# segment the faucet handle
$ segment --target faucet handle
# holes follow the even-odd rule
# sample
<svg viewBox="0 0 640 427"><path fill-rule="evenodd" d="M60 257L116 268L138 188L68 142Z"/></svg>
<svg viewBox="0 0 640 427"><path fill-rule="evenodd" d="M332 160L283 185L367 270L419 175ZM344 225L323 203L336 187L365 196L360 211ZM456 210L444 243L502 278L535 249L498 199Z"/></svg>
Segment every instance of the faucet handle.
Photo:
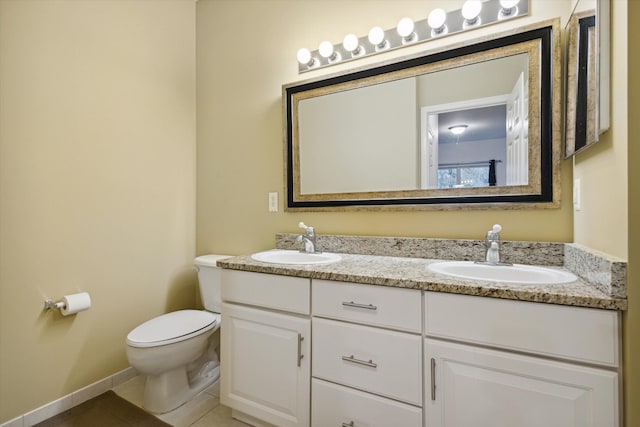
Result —
<svg viewBox="0 0 640 427"><path fill-rule="evenodd" d="M502 229L502 226L498 224L494 224L491 230L488 231L486 235L486 241L488 242L494 240L499 240L500 238L500 234L499 234Z"/></svg>
<svg viewBox="0 0 640 427"><path fill-rule="evenodd" d="M313 234L314 232L314 228L306 225L305 225L303 221L299 222L298 226L306 231L307 234Z"/></svg>

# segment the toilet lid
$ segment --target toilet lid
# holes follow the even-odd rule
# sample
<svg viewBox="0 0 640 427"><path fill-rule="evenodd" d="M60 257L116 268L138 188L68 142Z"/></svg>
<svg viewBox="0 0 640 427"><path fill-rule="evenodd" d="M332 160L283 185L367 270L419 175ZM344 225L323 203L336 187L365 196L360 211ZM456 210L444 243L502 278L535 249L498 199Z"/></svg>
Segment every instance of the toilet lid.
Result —
<svg viewBox="0 0 640 427"><path fill-rule="evenodd" d="M200 266L217 267L216 261L225 259L233 257L231 255L226 255L210 254L196 257L193 263Z"/></svg>
<svg viewBox="0 0 640 427"><path fill-rule="evenodd" d="M215 327L219 320L219 315L202 310L181 310L162 315L145 322L134 329L127 335L127 344L136 347L150 347L169 344L175 342L181 341L200 334Z"/></svg>

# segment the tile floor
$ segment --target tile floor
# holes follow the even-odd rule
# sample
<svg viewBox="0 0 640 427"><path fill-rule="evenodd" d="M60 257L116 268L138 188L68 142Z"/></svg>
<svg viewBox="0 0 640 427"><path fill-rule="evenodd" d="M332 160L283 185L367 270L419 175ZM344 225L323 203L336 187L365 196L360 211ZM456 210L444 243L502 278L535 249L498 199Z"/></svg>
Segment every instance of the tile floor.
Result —
<svg viewBox="0 0 640 427"><path fill-rule="evenodd" d="M219 381L206 389L191 400L173 411L157 416L163 421L175 427L245 427L249 425L236 420L231 417L231 409L219 403ZM141 407L142 403L144 386L144 376L137 376L113 388L114 392L137 406Z"/></svg>

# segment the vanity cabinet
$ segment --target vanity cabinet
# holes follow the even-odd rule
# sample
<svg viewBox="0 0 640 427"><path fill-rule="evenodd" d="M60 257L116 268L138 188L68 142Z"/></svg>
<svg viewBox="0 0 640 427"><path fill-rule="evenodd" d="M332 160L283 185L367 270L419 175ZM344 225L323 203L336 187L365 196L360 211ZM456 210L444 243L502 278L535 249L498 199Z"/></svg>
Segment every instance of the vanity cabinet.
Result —
<svg viewBox="0 0 640 427"><path fill-rule="evenodd" d="M312 285L313 316L312 320L313 336L312 363L312 426L389 426L418 427L422 425L422 382L421 291L318 280L313 280Z"/></svg>
<svg viewBox="0 0 640 427"><path fill-rule="evenodd" d="M620 427L620 312L616 311L369 285L222 269L221 403L232 408L234 417L256 426L419 427Z"/></svg>
<svg viewBox="0 0 640 427"><path fill-rule="evenodd" d="M310 279L227 270L222 270L222 300L221 355L221 403L232 408L234 417L254 425L309 426L311 321L309 317L310 301Z"/></svg>
<svg viewBox="0 0 640 427"><path fill-rule="evenodd" d="M616 427L620 425L618 372L619 364L619 313L611 311L439 293L425 292L425 338L424 342L425 364L425 418L427 427L525 426L536 427Z"/></svg>

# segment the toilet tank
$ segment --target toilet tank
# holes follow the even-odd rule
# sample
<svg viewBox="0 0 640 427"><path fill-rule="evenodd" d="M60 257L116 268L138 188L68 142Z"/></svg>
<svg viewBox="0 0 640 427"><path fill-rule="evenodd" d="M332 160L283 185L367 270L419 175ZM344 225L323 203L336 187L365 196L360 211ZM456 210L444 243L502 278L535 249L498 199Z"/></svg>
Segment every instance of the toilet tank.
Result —
<svg viewBox="0 0 640 427"><path fill-rule="evenodd" d="M216 266L216 261L232 257L229 255L217 255L211 254L200 256L194 259L194 263L198 272L198 282L201 299L205 309L212 312L221 313L221 269Z"/></svg>

